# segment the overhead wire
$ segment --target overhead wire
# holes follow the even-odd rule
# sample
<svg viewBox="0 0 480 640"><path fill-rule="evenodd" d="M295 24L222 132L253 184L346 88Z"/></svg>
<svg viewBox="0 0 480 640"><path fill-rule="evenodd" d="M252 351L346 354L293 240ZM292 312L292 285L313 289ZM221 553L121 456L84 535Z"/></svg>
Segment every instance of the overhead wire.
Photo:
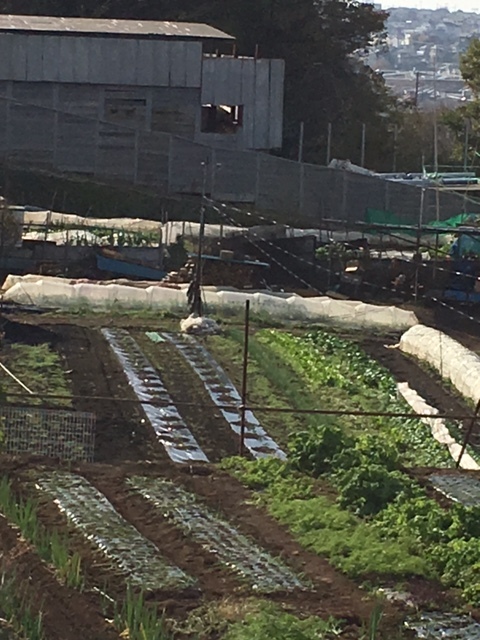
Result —
<svg viewBox="0 0 480 640"><path fill-rule="evenodd" d="M334 275L339 276L340 273L325 266L313 263L273 243L250 229L245 229L242 234L252 245L257 247L260 251L269 257L292 276L301 281L310 289L315 291L322 295L319 289L308 283L280 262L266 250L253 241L249 236L253 236L263 243L270 245L275 251L283 253L289 257L304 263L309 266ZM241 227L243 226L227 214L227 209L253 218L256 214L245 210L240 209L232 205L218 202L211 199L206 199L212 209L229 221L234 226ZM420 294L419 298L437 303L441 306L468 319L473 322L480 325L480 319L477 318L449 304L435 296L428 297L424 294ZM394 293L398 296L398 292L395 288L385 286L378 283L363 280L363 283L390 294ZM476 280L476 276L457 271L449 271L447 268L439 267L443 270L451 274L463 276L466 275ZM258 214L258 218L273 225L282 225L282 223ZM403 260L411 263L419 267L429 267L428 263L418 262L418 266L414 260L403 258Z"/></svg>

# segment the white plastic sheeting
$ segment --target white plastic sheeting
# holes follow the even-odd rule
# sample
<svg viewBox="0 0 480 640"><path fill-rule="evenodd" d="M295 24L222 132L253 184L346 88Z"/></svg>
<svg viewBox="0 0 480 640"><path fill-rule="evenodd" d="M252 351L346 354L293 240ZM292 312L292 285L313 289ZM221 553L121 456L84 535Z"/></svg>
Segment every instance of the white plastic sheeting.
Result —
<svg viewBox="0 0 480 640"><path fill-rule="evenodd" d="M295 294L269 292L265 291L248 293L230 288L205 287L202 292L210 311L227 307L241 308L249 298L253 312L264 313L275 317L302 321L322 322L359 328L364 327L387 331L402 331L419 323L414 313L392 306L378 306L355 301L335 300L325 296L303 298ZM120 284L100 284L49 277L28 275L23 277L8 276L5 282L3 301L21 304L32 304L47 308L66 308L70 306L85 306L94 309L107 309L111 307L165 309L179 308L187 310L187 285L175 289L154 285L144 288Z"/></svg>
<svg viewBox="0 0 480 640"><path fill-rule="evenodd" d="M448 379L461 394L477 403L480 399L480 357L450 337L438 330L418 324L405 332L400 341L400 349L404 352L414 356L435 368L443 378Z"/></svg>
<svg viewBox="0 0 480 640"><path fill-rule="evenodd" d="M451 435L443 419L434 417L439 411L427 403L422 396L421 396L405 382L397 383L397 390L413 410L420 415L431 414L433 418L423 417L420 420L425 424L430 427L433 437L441 444L445 445L448 449L451 456L456 462L459 458L462 447ZM480 466L476 462L469 454L465 452L462 457L460 465L462 469L475 470L480 470Z"/></svg>

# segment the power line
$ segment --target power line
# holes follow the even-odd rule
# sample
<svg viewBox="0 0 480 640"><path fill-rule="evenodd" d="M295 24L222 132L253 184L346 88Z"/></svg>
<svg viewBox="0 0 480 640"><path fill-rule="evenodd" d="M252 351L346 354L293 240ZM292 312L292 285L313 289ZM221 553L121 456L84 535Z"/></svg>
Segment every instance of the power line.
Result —
<svg viewBox="0 0 480 640"><path fill-rule="evenodd" d="M249 234L254 236L259 240L271 246L275 251L279 251L292 258L307 265L336 276L341 275L337 271L309 261L283 248L276 245L252 231L246 230L242 234L250 243L261 251L291 275L304 284L310 289L322 295L322 293L315 287L308 283L280 262L266 250L258 246L249 236ZM233 206L222 203L217 203L210 199L209 201L210 205L216 212L224 217L233 225L240 227L241 225L228 215L225 210L228 209L248 215L252 217L257 214L243 211ZM422 293L420 297L426 301L432 301L466 318L475 323L480 325L480 320L450 305L436 297L429 297ZM363 283L370 286L388 293L399 293L392 287L387 287L378 283L377 284L363 279ZM424 262L416 263L414 260L401 257L403 261L411 263L419 267L428 268L428 264ZM475 276L456 271L453 272L441 267L436 267L451 274L464 276L477 279ZM259 214L259 216L262 220L267 221L274 225L282 224L272 219L269 220Z"/></svg>

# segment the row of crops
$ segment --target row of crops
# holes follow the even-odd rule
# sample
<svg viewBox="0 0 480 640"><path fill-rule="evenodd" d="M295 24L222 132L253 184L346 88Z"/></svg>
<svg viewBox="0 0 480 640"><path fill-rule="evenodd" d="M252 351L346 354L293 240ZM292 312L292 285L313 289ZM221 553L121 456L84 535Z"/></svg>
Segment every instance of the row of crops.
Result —
<svg viewBox="0 0 480 640"><path fill-rule="evenodd" d="M480 605L480 504L475 500L457 502L447 511L408 474L408 469L427 466L446 469L453 466L447 448L433 439L429 428L418 419L360 416L309 416L301 428L290 433L288 461L271 460L250 462L238 459L227 461L223 465L249 486L258 491L258 500L282 523L287 525L303 546L329 558L333 564L347 574L361 579L375 575L378 584L414 575L439 580L446 586L460 589L466 601ZM396 381L389 372L369 357L355 343L322 331L314 331L302 336L281 332L264 330L256 333L251 346L256 365L274 388L279 379L284 383L288 376L279 373L282 368L315 398L316 406L342 411L346 409L364 411L407 412L409 407L398 397ZM455 489L451 486L443 491L454 498ZM262 361L269 362L269 367L262 367Z"/></svg>
<svg viewBox="0 0 480 640"><path fill-rule="evenodd" d="M134 525L124 519L101 492L82 476L64 471L55 471L37 477L35 484L37 491L54 501L58 509L66 518L70 527L102 556L112 571L120 573L128 584L139 587L144 591L169 590L179 590L195 585L195 579L166 560L157 547L138 532ZM138 476L126 481L131 493L140 495L150 503L152 512L160 518L168 520L188 538L200 543L204 550L224 569L238 576L242 583L260 592L290 591L305 588L292 571L238 531L220 516L212 512L191 494L170 482L162 479Z"/></svg>
<svg viewBox="0 0 480 640"><path fill-rule="evenodd" d="M187 536L191 536L197 542L223 566L237 575L246 583L256 591L270 593L276 591L289 591L306 588L294 573L279 561L261 549L258 545L236 530L233 526L198 502L194 495L166 480L141 477L134 477L127 483L137 491Z"/></svg>
<svg viewBox="0 0 480 640"><path fill-rule="evenodd" d="M239 411L226 407L239 407L242 403L239 392L219 365L203 345L190 336L182 336L165 332L164 336L176 347L199 377L203 383L207 392L214 404L218 406L224 418L237 437L241 434L241 419ZM284 460L285 455L272 438L267 434L251 411L245 411L245 446L254 458L260 458L273 455Z"/></svg>
<svg viewBox="0 0 480 640"><path fill-rule="evenodd" d="M131 386L135 392L150 423L159 441L164 446L167 453L174 462L208 462L207 457L188 428L175 406L162 381L155 369L148 360L134 339L127 331L120 329L103 329L102 332L123 368ZM151 404L153 401L160 404Z"/></svg>

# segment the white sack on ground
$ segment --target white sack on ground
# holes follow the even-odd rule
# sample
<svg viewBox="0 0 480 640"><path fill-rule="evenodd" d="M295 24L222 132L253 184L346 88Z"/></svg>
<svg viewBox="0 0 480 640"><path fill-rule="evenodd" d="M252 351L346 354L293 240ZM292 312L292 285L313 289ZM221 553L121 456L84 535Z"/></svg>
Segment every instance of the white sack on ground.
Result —
<svg viewBox="0 0 480 640"><path fill-rule="evenodd" d="M366 304L356 301L335 300L325 296L303 298L295 294L260 291L245 292L228 288L205 287L202 291L208 312L225 309L241 310L245 305L246 299L250 300L252 312L265 313L275 318L324 323L340 326L388 331L401 331L413 326L418 322L414 313L393 307ZM22 278L8 276L4 288L3 301L22 304L31 304L47 308L66 308L76 305L100 310L118 306L125 308L166 309L176 308L187 311L187 286L174 289L153 284L149 287L137 287L138 283L122 280L122 284L112 283L97 283L88 281L28 275Z"/></svg>
<svg viewBox="0 0 480 640"><path fill-rule="evenodd" d="M397 384L398 391L411 408L417 413L421 415L429 414L433 417L425 417L419 418L423 423L430 427L433 437L441 444L445 445L448 449L453 460L457 461L460 455L462 447L451 435L443 419L434 417L439 413L438 409L431 406L413 389L405 381ZM480 466L477 463L469 454L465 452L462 457L460 467L469 470L480 470Z"/></svg>
<svg viewBox="0 0 480 640"><path fill-rule="evenodd" d="M400 341L400 349L404 352L414 356L435 368L443 378L449 379L454 386L461 394L477 403L480 399L480 357L447 335L435 329L418 324L404 333Z"/></svg>

